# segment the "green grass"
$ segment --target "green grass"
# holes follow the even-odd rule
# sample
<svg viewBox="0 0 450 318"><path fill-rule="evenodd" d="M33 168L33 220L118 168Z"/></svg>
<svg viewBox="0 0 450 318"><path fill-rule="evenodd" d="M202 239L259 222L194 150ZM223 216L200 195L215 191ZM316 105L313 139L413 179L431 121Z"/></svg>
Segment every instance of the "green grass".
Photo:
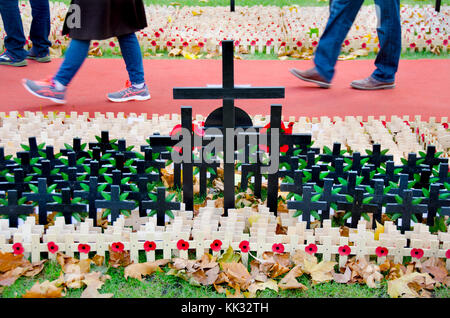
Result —
<svg viewBox="0 0 450 318"><path fill-rule="evenodd" d="M235 0L236 6L255 6L260 5L267 6L271 5L280 7L296 5L301 6L327 6L329 2L326 0L279 0ZM172 3L178 3L182 6L229 6L230 0L209 0L208 2L204 2L197 0L144 0L145 4L150 5L169 5ZM434 5L435 0L402 0L402 4L422 5L426 5L430 4ZM373 0L364 1L364 5L370 5L375 4ZM59 2L70 3L70 0L50 0L53 2Z"/></svg>
<svg viewBox="0 0 450 318"><path fill-rule="evenodd" d="M113 293L115 298L222 298L226 295L217 293L212 286L205 286L199 287L190 285L189 283L177 277L165 275L169 268L164 267L164 273L156 273L145 278L142 282L131 278L127 280L124 277L123 268L117 269L104 266L100 267L92 266L90 271L100 271L111 276L99 291L101 293ZM389 297L387 293L387 283L382 281L381 288L377 289L370 289L366 285L352 284L354 285L340 284L333 282L319 284L315 286L311 286L311 281L307 275L303 275L298 280L309 289L305 291L293 290L288 290L276 292L268 289L258 292L257 298L293 298L384 298ZM61 272L61 268L55 261L46 263L44 270L37 276L33 278L27 278L21 277L11 286L5 287L0 297L7 298L21 297L37 281L42 282L46 280L54 280L58 278ZM440 288L435 290L434 296L440 298L450 298L450 288ZM68 289L65 298L79 298L83 289Z"/></svg>

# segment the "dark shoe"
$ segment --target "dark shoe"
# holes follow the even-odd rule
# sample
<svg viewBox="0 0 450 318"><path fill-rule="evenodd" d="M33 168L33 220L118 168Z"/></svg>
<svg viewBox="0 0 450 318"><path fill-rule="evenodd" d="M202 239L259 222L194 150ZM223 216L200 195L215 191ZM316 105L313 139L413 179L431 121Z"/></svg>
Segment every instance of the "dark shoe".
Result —
<svg viewBox="0 0 450 318"><path fill-rule="evenodd" d="M40 98L48 99L56 103L61 104L66 103L65 98L66 89L58 90L55 86L53 80L33 81L25 79L22 81L25 88L32 94Z"/></svg>
<svg viewBox="0 0 450 318"><path fill-rule="evenodd" d="M391 89L395 87L395 83L394 82L388 83L379 81L375 79L371 76L368 77L362 80L357 80L350 83L351 87L361 90L372 90L387 89Z"/></svg>
<svg viewBox="0 0 450 318"><path fill-rule="evenodd" d="M142 101L147 100L149 100L151 97L149 90L146 84L144 84L144 87L140 89L136 88L128 81L127 80L126 88L120 91L108 94L107 97L110 101L115 102L124 102L134 100Z"/></svg>
<svg viewBox="0 0 450 318"><path fill-rule="evenodd" d="M40 57L36 55L32 49L31 48L28 52L27 59L34 60L40 63L46 63L51 62L50 54L45 55Z"/></svg>
<svg viewBox="0 0 450 318"><path fill-rule="evenodd" d="M290 72L295 76L300 79L304 81L311 82L317 84L322 88L327 88L331 87L331 82L327 81L319 74L315 68L311 68L311 69L305 71L301 71L296 69L290 69Z"/></svg>
<svg viewBox="0 0 450 318"><path fill-rule="evenodd" d="M0 65L6 65L10 66L19 67L27 66L27 62L25 59L21 60L16 59L14 58L5 50L0 56Z"/></svg>

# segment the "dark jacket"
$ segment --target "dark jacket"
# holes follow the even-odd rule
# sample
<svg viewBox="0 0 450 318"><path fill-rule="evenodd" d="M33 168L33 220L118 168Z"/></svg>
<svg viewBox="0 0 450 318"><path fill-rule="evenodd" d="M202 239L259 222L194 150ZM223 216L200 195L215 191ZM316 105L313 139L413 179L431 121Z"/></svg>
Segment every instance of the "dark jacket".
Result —
<svg viewBox="0 0 450 318"><path fill-rule="evenodd" d="M133 33L146 27L147 23L143 0L72 0L70 8L66 16L63 29L63 33L74 39L83 40L101 40L128 34ZM77 20L77 11L80 18L81 19Z"/></svg>

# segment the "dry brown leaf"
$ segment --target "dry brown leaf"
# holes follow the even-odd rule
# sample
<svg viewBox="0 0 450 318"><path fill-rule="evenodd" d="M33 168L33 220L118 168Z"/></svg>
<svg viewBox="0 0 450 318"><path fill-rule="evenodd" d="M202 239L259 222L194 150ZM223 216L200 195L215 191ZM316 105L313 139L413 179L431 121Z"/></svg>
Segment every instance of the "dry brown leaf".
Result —
<svg viewBox="0 0 450 318"><path fill-rule="evenodd" d="M250 264L251 271L250 272L250 273L252 277L255 281L264 282L268 280L267 274L260 270L260 264L258 261L254 260L252 260Z"/></svg>
<svg viewBox="0 0 450 318"><path fill-rule="evenodd" d="M270 279L265 282L262 282L252 283L248 288L249 293L255 295L257 291L261 290L270 289L274 290L274 291L278 292L278 286L276 281L272 279Z"/></svg>
<svg viewBox="0 0 450 318"><path fill-rule="evenodd" d="M307 290L308 288L304 285L299 282L298 282L296 278L302 275L303 273L300 265L298 265L293 268L290 271L278 284L278 285L282 290L291 289L298 289Z"/></svg>
<svg viewBox="0 0 450 318"><path fill-rule="evenodd" d="M334 281L335 281L338 283L343 283L345 284L349 282L350 281L352 272L350 268L347 266L344 273L342 274L336 273L333 271L332 273Z"/></svg>
<svg viewBox="0 0 450 318"><path fill-rule="evenodd" d="M223 272L227 275L231 285L238 285L241 290L246 290L253 280L250 274L242 263L232 262L234 263L221 263L222 269L223 267Z"/></svg>
<svg viewBox="0 0 450 318"><path fill-rule="evenodd" d="M105 257L103 256L101 256L97 254L92 258L92 262L97 266L101 266L105 263L104 262Z"/></svg>
<svg viewBox="0 0 450 318"><path fill-rule="evenodd" d="M380 271L380 267L377 265L366 262L368 261L364 258L361 258L355 261L353 257L347 264L352 271L351 282L365 282L369 288L379 288L379 283L383 277Z"/></svg>
<svg viewBox="0 0 450 318"><path fill-rule="evenodd" d="M4 273L9 271L17 267L27 267L30 263L29 261L25 259L23 255L15 255L12 253L4 253L0 251L0 273Z"/></svg>
<svg viewBox="0 0 450 318"><path fill-rule="evenodd" d="M44 265L47 260L40 260L42 261L35 262L30 264L25 270L23 274L23 276L29 277L33 277L37 275L43 270L44 266Z"/></svg>
<svg viewBox="0 0 450 318"><path fill-rule="evenodd" d="M109 260L108 262L110 266L116 268L121 267L125 267L131 264L130 252L128 251L123 250L122 252L118 252L112 251L111 247L109 247Z"/></svg>
<svg viewBox="0 0 450 318"><path fill-rule="evenodd" d="M22 267L17 267L7 272L0 275L0 286L11 286L23 273L25 269Z"/></svg>
<svg viewBox="0 0 450 318"><path fill-rule="evenodd" d="M22 297L25 298L61 298L62 296L62 288L58 287L55 284L56 280L51 282L47 280L42 283L37 282L33 285L31 289L26 292Z"/></svg>
<svg viewBox="0 0 450 318"><path fill-rule="evenodd" d="M396 298L400 297L405 298L410 298L421 297L421 295L417 292L421 290L421 285L429 283L428 285L433 281L431 277L427 273L423 273L413 272L414 273L409 273L399 278L394 280L388 281L388 287L387 292L391 298Z"/></svg>
<svg viewBox="0 0 450 318"><path fill-rule="evenodd" d="M168 260L156 260L158 261L151 262L132 264L126 267L124 271L124 275L125 279L128 279L128 277L135 278L141 281L143 276L150 275L157 271L162 273L162 271L160 267L165 265L170 261Z"/></svg>
<svg viewBox="0 0 450 318"><path fill-rule="evenodd" d="M193 273L192 272L192 276L196 281L205 286L212 285L217 280L219 273L220 269L218 265L206 271L202 269L201 269Z"/></svg>
<svg viewBox="0 0 450 318"><path fill-rule="evenodd" d="M333 278L332 272L334 272L334 266L338 263L331 261L321 261L319 264L316 257L308 254L301 250L299 250L293 255L292 260L296 265L300 265L303 272L307 274L311 275L313 285L315 284L332 280Z"/></svg>
<svg viewBox="0 0 450 318"><path fill-rule="evenodd" d="M110 298L114 296L112 293L106 294L100 294L98 291L103 285L106 280L112 278L108 275L104 275L100 272L91 272L93 273L85 274L83 281L83 283L87 285L87 287L82 293L80 297L81 298Z"/></svg>
<svg viewBox="0 0 450 318"><path fill-rule="evenodd" d="M245 296L241 293L241 289L240 289L239 285L236 285L231 287L235 289L235 293L233 294L227 289L225 290L227 299L228 298L244 298Z"/></svg>
<svg viewBox="0 0 450 318"><path fill-rule="evenodd" d="M421 270L422 273L427 273L431 275L435 281L442 283L444 283L448 275L448 271L447 271L445 262L444 261L440 259L435 257L432 257L427 260L420 265L422 265Z"/></svg>

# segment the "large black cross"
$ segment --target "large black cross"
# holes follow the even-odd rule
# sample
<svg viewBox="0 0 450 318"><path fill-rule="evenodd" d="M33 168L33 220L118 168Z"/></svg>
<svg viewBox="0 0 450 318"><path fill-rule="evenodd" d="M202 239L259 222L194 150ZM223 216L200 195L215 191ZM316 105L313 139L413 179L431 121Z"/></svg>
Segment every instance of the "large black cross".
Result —
<svg viewBox="0 0 450 318"><path fill-rule="evenodd" d="M165 214L167 210L180 210L180 203L176 202L167 202L166 199L166 193L165 195L166 189L163 187L158 187L157 192L157 201L142 201L142 207L145 209L151 209L157 211L157 226L165 226Z"/></svg>
<svg viewBox="0 0 450 318"><path fill-rule="evenodd" d="M135 205L135 201L120 201L120 186L116 185L111 185L110 200L95 200L96 208L105 208L111 210L111 224L119 217L121 210L128 210L130 211L134 209Z"/></svg>
<svg viewBox="0 0 450 318"><path fill-rule="evenodd" d="M339 187L336 187L336 189L333 189L333 183L334 183L333 179L329 178L325 178L324 180L324 184L322 193L321 200L326 202L327 204L326 208L322 210L322 219L328 219L330 215L330 210L332 203L336 203L345 200L345 196L338 193L340 192Z"/></svg>
<svg viewBox="0 0 450 318"><path fill-rule="evenodd" d="M99 184L98 181L98 177L92 176L89 179L89 191L79 191L81 190L74 191L74 197L80 197L88 201L89 213L89 218L93 219L94 226L98 225L97 224L97 210L95 201L102 198L101 192L98 189Z"/></svg>
<svg viewBox="0 0 450 318"><path fill-rule="evenodd" d="M435 218L438 210L443 207L450 207L450 200L446 199L441 199L439 198L440 192L440 184L431 184L429 188L429 197L426 201L427 205L428 205L427 218L427 225L432 226L434 225Z"/></svg>
<svg viewBox="0 0 450 318"><path fill-rule="evenodd" d="M235 207L235 197L234 180L235 174L234 153L227 155L227 136L226 131L228 127L234 130L235 126L235 112L234 99L260 99L285 98L285 89L282 87L253 87L247 88L239 87L235 87L234 82L234 47L233 40L224 40L222 43L222 76L223 82L221 88L210 87L202 88L198 87L182 88L173 88L173 95L174 99L223 99L222 121L224 149L224 201L225 215L227 215L227 210ZM232 158L232 160L226 160Z"/></svg>
<svg viewBox="0 0 450 318"><path fill-rule="evenodd" d="M0 215L7 215L9 219L9 227L18 227L18 217L21 215L25 215L32 214L34 210L34 207L30 205L18 205L18 192L15 190L10 190L7 192L8 200L8 206L0 206Z"/></svg>
<svg viewBox="0 0 450 318"><path fill-rule="evenodd" d="M55 196L60 197L60 194L54 193L49 193L47 190L47 182L46 178L38 178L38 193L31 192L23 193L26 198L31 201L38 202L39 214L39 224L43 225L47 224L47 202L54 202L53 197Z"/></svg>

